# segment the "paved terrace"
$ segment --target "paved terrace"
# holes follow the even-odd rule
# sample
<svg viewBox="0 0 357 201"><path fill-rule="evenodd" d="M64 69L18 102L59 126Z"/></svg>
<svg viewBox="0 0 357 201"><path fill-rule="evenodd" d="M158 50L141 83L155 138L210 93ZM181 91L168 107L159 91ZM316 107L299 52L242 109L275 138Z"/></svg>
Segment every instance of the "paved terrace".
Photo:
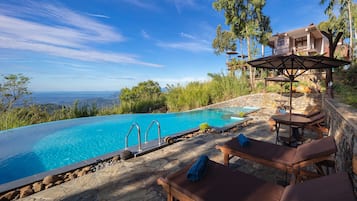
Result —
<svg viewBox="0 0 357 201"><path fill-rule="evenodd" d="M48 189L19 200L26 201L32 200L39 201L56 200L75 201L79 200L104 201L112 201L116 200L125 201L141 200L152 201L163 201L167 199L163 189L156 182L157 178L161 176L165 176L178 170L197 158L202 154L207 154L211 160L221 163L223 163L223 156L220 151L215 149L215 145L223 143L239 133L243 133L252 138L274 142L275 138L275 133L270 133L267 121L274 112L272 109L263 108L257 112L249 115L254 119L248 126L240 128L232 133L214 134L203 134L187 139L178 142L164 148L139 157L134 158L124 161L120 161L110 166L104 168L94 173L88 174L65 183ZM233 158L231 167L249 173L265 180L277 183L284 181L285 173L271 168L266 167L236 158Z"/></svg>

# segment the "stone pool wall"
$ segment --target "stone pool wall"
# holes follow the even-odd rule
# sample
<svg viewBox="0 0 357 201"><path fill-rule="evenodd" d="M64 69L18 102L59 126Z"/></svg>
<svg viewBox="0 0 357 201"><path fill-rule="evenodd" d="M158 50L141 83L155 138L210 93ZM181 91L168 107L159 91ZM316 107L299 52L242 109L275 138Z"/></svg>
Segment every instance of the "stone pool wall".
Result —
<svg viewBox="0 0 357 201"><path fill-rule="evenodd" d="M239 106L237 107L251 106L263 108L276 108L280 105L281 101L285 101L285 105L289 105L289 93L282 94L272 93L259 93L257 94L253 94L245 96L241 96L230 100L214 104L204 107L205 108L215 108L226 107ZM320 93L313 93L307 94L297 93L293 93L293 97L292 106L294 112L299 113L305 113L313 110L316 108L321 108L322 102L322 97Z"/></svg>
<svg viewBox="0 0 357 201"><path fill-rule="evenodd" d="M327 123L330 129L328 134L334 136L337 146L338 151L336 155L336 164L335 166L337 171L345 171L349 173L353 182L354 187L354 191L357 192L357 128L357 110L348 105L343 104L333 99L324 99L323 108L327 115Z"/></svg>

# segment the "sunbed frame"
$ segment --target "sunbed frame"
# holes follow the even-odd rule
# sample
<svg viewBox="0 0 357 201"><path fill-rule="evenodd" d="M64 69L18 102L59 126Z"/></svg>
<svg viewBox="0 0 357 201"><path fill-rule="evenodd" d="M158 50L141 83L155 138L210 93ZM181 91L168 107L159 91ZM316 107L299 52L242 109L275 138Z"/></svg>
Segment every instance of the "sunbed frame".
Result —
<svg viewBox="0 0 357 201"><path fill-rule="evenodd" d="M321 168L314 166L318 163L327 160L331 160L332 154L334 154L337 150L333 137L332 136L320 139L301 145L297 148L288 147L267 142L250 139L250 145L247 147L240 146L237 138L233 138L229 141L222 145L218 145L215 147L223 153L223 161L226 166L229 166L229 160L235 156L251 161L267 166L279 169L288 173L292 174L292 179L289 183L296 183L300 181L305 177L316 177L322 174ZM308 166L313 166L317 168L315 172L304 170L304 168Z"/></svg>

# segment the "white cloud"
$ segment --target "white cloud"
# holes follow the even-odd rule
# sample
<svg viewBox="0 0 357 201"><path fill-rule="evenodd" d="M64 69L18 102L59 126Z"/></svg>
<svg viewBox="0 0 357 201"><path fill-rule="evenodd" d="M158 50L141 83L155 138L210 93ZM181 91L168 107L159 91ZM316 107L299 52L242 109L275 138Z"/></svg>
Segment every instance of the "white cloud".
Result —
<svg viewBox="0 0 357 201"><path fill-rule="evenodd" d="M180 35L181 37L191 39L195 39L195 37L189 34L181 32Z"/></svg>
<svg viewBox="0 0 357 201"><path fill-rule="evenodd" d="M105 15L99 14L88 13L88 15L94 17L103 18L110 19L110 17Z"/></svg>
<svg viewBox="0 0 357 201"><path fill-rule="evenodd" d="M157 78L152 80L156 80L155 81L160 83L160 86L164 87L168 84L172 84L175 85L179 84L182 85L186 85L190 83L191 82L197 82L195 81L202 82L209 81L210 78L207 76L205 77L190 77L172 78Z"/></svg>
<svg viewBox="0 0 357 201"><path fill-rule="evenodd" d="M146 31L142 30L141 29L141 34L144 38L148 39L152 38L150 36Z"/></svg>
<svg viewBox="0 0 357 201"><path fill-rule="evenodd" d="M168 48L176 49L193 52L211 51L213 51L211 47L210 47L208 43L198 42L170 42L168 43L160 42L156 44L161 47Z"/></svg>
<svg viewBox="0 0 357 201"><path fill-rule="evenodd" d="M182 8L187 7L195 7L199 4L196 3L196 0L169 0L173 2L175 6L178 13L181 13Z"/></svg>
<svg viewBox="0 0 357 201"><path fill-rule="evenodd" d="M135 55L119 53L105 52L96 49L95 46L101 43L113 43L125 41L125 37L118 32L112 27L98 22L87 16L86 14L82 15L60 5L42 4L30 1L25 1L29 4L21 5L13 5L0 3L0 48L6 49L23 50L47 54L67 58L84 61L103 62L125 63L142 65L152 67L162 67L162 65L141 61Z"/></svg>
<svg viewBox="0 0 357 201"><path fill-rule="evenodd" d="M122 1L133 5L134 5L134 6L150 10L157 10L160 8L156 6L153 2L154 1L140 0L124 0Z"/></svg>

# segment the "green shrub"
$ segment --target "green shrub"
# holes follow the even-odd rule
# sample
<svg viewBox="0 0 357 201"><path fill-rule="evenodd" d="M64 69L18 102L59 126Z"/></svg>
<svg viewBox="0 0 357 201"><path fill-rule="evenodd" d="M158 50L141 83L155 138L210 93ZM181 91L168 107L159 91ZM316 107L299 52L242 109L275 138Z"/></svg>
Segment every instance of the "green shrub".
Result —
<svg viewBox="0 0 357 201"><path fill-rule="evenodd" d="M238 116L242 118L246 115L246 113L241 111L241 112L238 113Z"/></svg>
<svg viewBox="0 0 357 201"><path fill-rule="evenodd" d="M210 128L209 124L205 122L206 123L201 123L199 126L199 130L203 132L208 130Z"/></svg>

